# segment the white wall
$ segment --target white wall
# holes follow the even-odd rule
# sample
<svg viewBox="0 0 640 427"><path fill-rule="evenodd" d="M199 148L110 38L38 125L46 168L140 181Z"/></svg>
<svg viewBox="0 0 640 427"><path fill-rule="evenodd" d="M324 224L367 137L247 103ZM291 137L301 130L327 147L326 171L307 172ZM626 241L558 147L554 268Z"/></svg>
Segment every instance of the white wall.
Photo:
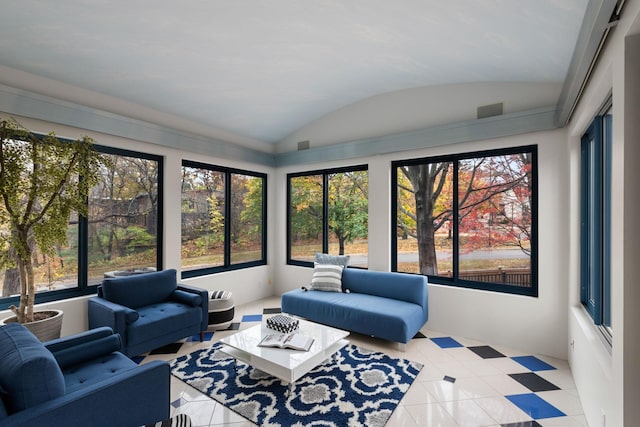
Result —
<svg viewBox="0 0 640 427"><path fill-rule="evenodd" d="M297 142L308 140L312 148L333 144L428 128L436 126L475 120L477 116L477 107L497 103L504 103L504 114L521 112L538 108L556 105L561 88L561 83L535 82L476 82L470 83L421 87L396 91L374 96L344 107L328 114L300 128L280 142L277 147L277 152L281 153L297 149Z"/></svg>
<svg viewBox="0 0 640 427"><path fill-rule="evenodd" d="M12 115L24 126L35 132L47 132L54 131L58 136L74 139L82 135L88 135L94 138L97 144L138 151L164 157L164 212L163 249L164 268L174 268L180 271L181 225L180 201L181 197L181 163L183 159L196 161L257 172L267 173L267 177L268 233L274 229L274 168L191 153L158 145L123 138ZM184 280L183 283L201 287L208 290L228 290L233 292L234 300L237 305L272 295L274 291L272 266L267 265ZM63 329L63 336L88 329L86 302L87 296L44 304L41 307L64 309ZM273 253L273 239L269 237L267 247L268 256ZM0 313L0 318L10 317L11 313L7 310ZM0 112L0 117L8 117L8 113Z"/></svg>
<svg viewBox="0 0 640 427"><path fill-rule="evenodd" d="M359 158L346 161L281 168L276 173L276 265L276 292L280 293L309 283L313 269L286 265L286 173L368 163L370 180L369 203L369 254L370 270L390 271L390 235L391 161L396 160L462 152L537 144L539 159L539 296L536 298L435 285L429 286L429 328L441 332L461 336L567 359L567 278L566 269L568 249L567 218L568 201L566 133L563 129L470 143L466 143L393 154ZM372 122L381 118L369 117Z"/></svg>
<svg viewBox="0 0 640 427"><path fill-rule="evenodd" d="M637 359L640 354L640 336L637 329L640 324L640 312L637 306L640 296L637 280L640 274L638 236L640 232L638 223L640 176L638 161L640 157L640 76L640 37L628 37L640 31L640 1L628 1L623 12L623 18L613 32L611 37L568 127L569 171L571 185L569 216L570 229L569 282L569 339L575 343L569 354L569 361L589 426L626 426L637 425L640 414L640 366ZM612 190L611 278L611 298L613 341L612 346L607 345L580 302L580 138L610 92L613 96Z"/></svg>

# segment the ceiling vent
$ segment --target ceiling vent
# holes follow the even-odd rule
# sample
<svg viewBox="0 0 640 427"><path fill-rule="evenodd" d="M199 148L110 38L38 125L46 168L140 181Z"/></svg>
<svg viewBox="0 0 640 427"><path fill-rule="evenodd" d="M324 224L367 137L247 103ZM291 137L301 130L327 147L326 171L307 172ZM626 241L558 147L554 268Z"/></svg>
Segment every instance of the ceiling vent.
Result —
<svg viewBox="0 0 640 427"><path fill-rule="evenodd" d="M297 143L297 147L298 151L306 150L310 148L310 141L308 140L304 141L301 141Z"/></svg>
<svg viewBox="0 0 640 427"><path fill-rule="evenodd" d="M477 119L481 119L496 116L503 115L503 102L499 103L482 106L477 107Z"/></svg>

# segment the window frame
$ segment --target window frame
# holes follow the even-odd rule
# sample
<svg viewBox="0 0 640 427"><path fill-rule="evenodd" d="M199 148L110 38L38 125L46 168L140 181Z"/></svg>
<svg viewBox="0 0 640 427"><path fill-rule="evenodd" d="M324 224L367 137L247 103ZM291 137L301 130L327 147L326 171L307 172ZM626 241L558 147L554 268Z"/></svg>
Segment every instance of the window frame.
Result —
<svg viewBox="0 0 640 427"><path fill-rule="evenodd" d="M223 265L213 266L189 270L181 270L181 278L184 279L203 276L227 271L231 271L259 266L267 264L267 188L268 178L266 173L245 170L227 167L183 159L181 167L186 167L203 169L224 174L224 191L225 197L224 220L224 244ZM231 263L231 231L228 225L231 217L231 204L226 202L231 199L231 174L250 176L263 179L262 192L262 216L261 259L238 263Z"/></svg>
<svg viewBox="0 0 640 427"><path fill-rule="evenodd" d="M398 192L398 168L403 166L450 162L453 168L452 180L454 189L452 206L454 211L452 215L453 226L452 231L452 277L427 275L430 283L462 288L466 288L534 297L538 297L538 176L538 161L537 144L524 146L503 148L436 156L392 161L391 183L391 271L398 272L398 256L397 235L398 221L397 214ZM478 281L458 278L460 257L459 244L458 221L458 194L456 190L458 183L458 170L460 161L478 158L517 154L526 152L531 153L532 180L531 187L531 252L530 261L531 287L522 287L513 285ZM410 274L421 274L419 273L406 273Z"/></svg>
<svg viewBox="0 0 640 427"><path fill-rule="evenodd" d="M329 195L329 176L337 173L354 172L369 171L368 164L359 164L359 165L299 172L291 173L287 174L286 183L286 264L290 265L306 267L314 267L314 262L292 259L291 254L291 178L293 178L318 175L316 176L322 176L323 187L322 191L323 195L323 204L322 209L323 213L322 222L322 253L328 253L329 245L329 228L328 215L329 205L327 202ZM365 269L364 267L352 266L348 266L351 268L358 268Z"/></svg>
<svg viewBox="0 0 640 427"><path fill-rule="evenodd" d="M35 296L35 304L39 304L88 295L95 294L100 283L89 284L88 271L89 266L88 257L88 220L86 216L78 215L78 274L76 286L57 290L37 292ZM158 163L158 202L156 244L156 270L162 270L163 248L163 219L164 193L163 189L164 173L164 160L162 156L97 144L93 144L94 149L100 153L110 155L117 155L155 161ZM20 302L20 295L10 297L0 297L0 310L5 309ZM58 138L62 141L71 141L63 138Z"/></svg>
<svg viewBox="0 0 640 427"><path fill-rule="evenodd" d="M612 126L612 98L609 96L580 139L580 265L580 302L607 343L611 346L613 333L611 322L611 220Z"/></svg>

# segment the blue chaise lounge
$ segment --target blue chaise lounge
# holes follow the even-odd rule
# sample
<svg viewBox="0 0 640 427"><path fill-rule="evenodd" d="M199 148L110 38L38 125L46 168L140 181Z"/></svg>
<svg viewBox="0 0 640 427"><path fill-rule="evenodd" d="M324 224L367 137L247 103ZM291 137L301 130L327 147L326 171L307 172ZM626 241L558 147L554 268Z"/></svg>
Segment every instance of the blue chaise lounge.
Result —
<svg viewBox="0 0 640 427"><path fill-rule="evenodd" d="M401 348L415 336L428 319L428 304L427 281L426 276L401 273L383 272L351 268L345 268L341 277L341 287L332 292L328 291L297 289L284 293L281 298L281 311L334 327L397 342Z"/></svg>

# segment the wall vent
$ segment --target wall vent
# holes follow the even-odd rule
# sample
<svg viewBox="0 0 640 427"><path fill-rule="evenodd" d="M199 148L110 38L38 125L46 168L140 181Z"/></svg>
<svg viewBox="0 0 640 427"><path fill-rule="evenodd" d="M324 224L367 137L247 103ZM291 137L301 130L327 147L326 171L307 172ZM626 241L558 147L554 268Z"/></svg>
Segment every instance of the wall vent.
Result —
<svg viewBox="0 0 640 427"><path fill-rule="evenodd" d="M310 141L308 140L305 141L301 141L297 143L297 147L298 151L310 149Z"/></svg>
<svg viewBox="0 0 640 427"><path fill-rule="evenodd" d="M477 119L487 118L489 117L498 116L503 114L503 102L499 103L482 106L477 107Z"/></svg>

